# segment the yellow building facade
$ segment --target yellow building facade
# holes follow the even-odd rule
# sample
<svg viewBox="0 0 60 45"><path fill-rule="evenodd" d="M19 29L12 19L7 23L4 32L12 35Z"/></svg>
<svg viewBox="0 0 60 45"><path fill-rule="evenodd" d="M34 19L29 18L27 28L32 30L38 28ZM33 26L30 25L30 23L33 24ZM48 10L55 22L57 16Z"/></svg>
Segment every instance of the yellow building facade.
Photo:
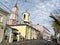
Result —
<svg viewBox="0 0 60 45"><path fill-rule="evenodd" d="M23 13L22 14L22 21L29 22L29 19L30 13L27 12L27 10Z"/></svg>
<svg viewBox="0 0 60 45"><path fill-rule="evenodd" d="M3 38L5 26L6 24L6 20L7 16L9 13L1 8L0 9L0 41L1 43Z"/></svg>
<svg viewBox="0 0 60 45"><path fill-rule="evenodd" d="M38 39L38 35L41 32L36 29L34 27L32 27L31 23L29 22L29 15L31 15L27 11L22 14L22 20L20 24L17 24L17 25L10 25L11 28L14 28L12 29L12 35L11 34L9 39L10 41L9 42L13 42L16 41L16 42L22 41L22 40L31 40L31 39ZM16 30L13 29L16 29ZM16 31L16 30L18 30Z"/></svg>
<svg viewBox="0 0 60 45"><path fill-rule="evenodd" d="M11 42L17 42L21 41L28 40L38 39L39 38L38 34L39 36L40 31L37 30L31 26L26 24L18 24L20 25L15 25L7 26L5 30L5 40L4 38L5 42L13 43Z"/></svg>
<svg viewBox="0 0 60 45"><path fill-rule="evenodd" d="M19 41L24 40L37 39L38 39L38 37L39 31L34 28L33 27L26 24L19 24L21 25L11 26L11 27L15 29L17 29L20 34L20 36L23 38L18 37L19 39Z"/></svg>
<svg viewBox="0 0 60 45"><path fill-rule="evenodd" d="M9 33L8 38L8 42L10 43L15 41L18 42L24 40L37 39L38 39L38 37L39 31L33 27L32 26L32 25L29 20L30 13L29 13L26 11L22 13L22 22L21 20L20 25L17 21L18 17L18 13L17 2L16 3L14 7L13 6L12 12L10 16L10 19L7 25L9 25L8 29L5 30L10 30L9 26L10 28L11 26L11 31L10 32L12 33ZM7 32L7 34L8 34L8 33Z"/></svg>

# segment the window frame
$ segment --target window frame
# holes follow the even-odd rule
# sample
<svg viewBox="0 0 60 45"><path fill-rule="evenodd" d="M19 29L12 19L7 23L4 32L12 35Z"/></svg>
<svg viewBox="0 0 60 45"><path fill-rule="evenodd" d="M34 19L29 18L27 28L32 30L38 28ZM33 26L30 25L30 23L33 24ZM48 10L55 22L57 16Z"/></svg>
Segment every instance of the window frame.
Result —
<svg viewBox="0 0 60 45"><path fill-rule="evenodd" d="M24 18L25 20L26 16L24 13Z"/></svg>
<svg viewBox="0 0 60 45"><path fill-rule="evenodd" d="M3 22L3 16L0 15L0 22Z"/></svg>

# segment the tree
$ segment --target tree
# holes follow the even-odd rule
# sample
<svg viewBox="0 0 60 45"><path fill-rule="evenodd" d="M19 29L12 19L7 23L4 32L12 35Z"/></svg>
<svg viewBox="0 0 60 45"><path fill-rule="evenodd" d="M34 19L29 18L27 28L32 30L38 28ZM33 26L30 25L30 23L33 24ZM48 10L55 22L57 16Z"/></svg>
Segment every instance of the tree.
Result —
<svg viewBox="0 0 60 45"><path fill-rule="evenodd" d="M55 36L59 33L60 33L60 16L58 17L57 15L56 17L51 14L51 16L49 16L55 20L52 25L53 28L54 26Z"/></svg>

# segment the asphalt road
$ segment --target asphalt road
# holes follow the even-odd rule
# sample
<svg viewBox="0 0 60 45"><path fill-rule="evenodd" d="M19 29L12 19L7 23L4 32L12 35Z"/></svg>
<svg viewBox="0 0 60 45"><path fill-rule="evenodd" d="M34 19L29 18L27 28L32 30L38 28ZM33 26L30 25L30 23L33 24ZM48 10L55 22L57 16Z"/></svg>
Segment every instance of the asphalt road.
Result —
<svg viewBox="0 0 60 45"><path fill-rule="evenodd" d="M11 43L0 44L1 45L60 45L56 43L56 42L43 40L31 40L29 41L24 41Z"/></svg>

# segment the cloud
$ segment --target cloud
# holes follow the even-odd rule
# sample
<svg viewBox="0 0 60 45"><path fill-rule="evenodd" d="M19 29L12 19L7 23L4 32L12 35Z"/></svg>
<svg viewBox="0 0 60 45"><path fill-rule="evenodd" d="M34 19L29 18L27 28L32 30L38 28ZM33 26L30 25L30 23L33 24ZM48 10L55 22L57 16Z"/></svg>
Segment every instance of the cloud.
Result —
<svg viewBox="0 0 60 45"><path fill-rule="evenodd" d="M21 13L23 12L27 9L29 13L30 11L31 16L30 14L30 21L33 21L31 22L36 24L38 24L36 23L42 24L48 28L49 30L53 30L51 27L52 19L49 17L51 12L53 13L55 11L60 12L60 11L56 10L59 9L60 9L60 0L18 0L18 4L19 12L19 16L21 19ZM12 9L13 5L15 4L15 0L5 0L5 2L3 2L8 8ZM55 32L50 31L53 33ZM3 6L2 7L5 9ZM6 2L7 2L7 3L6 4Z"/></svg>

